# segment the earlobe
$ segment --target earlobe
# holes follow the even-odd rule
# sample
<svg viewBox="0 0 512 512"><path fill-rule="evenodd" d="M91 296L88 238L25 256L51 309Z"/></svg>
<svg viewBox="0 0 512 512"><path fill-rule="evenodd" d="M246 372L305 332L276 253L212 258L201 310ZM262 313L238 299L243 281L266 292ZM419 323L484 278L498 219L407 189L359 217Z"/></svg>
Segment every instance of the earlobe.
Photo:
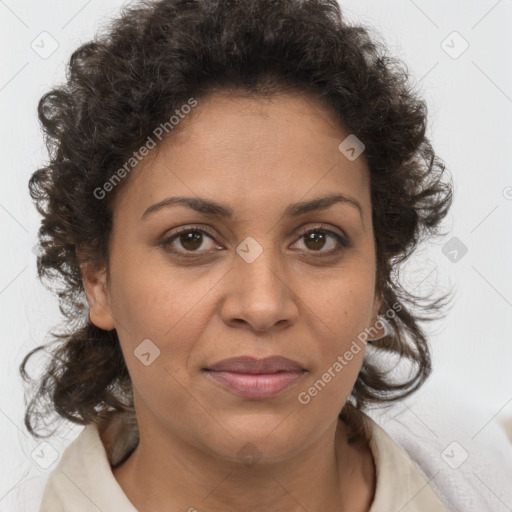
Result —
<svg viewBox="0 0 512 512"><path fill-rule="evenodd" d="M98 327L105 330L111 330L115 328L115 325L111 309L106 280L106 268L94 268L89 265L81 266L84 287L89 305L89 317L91 322Z"/></svg>

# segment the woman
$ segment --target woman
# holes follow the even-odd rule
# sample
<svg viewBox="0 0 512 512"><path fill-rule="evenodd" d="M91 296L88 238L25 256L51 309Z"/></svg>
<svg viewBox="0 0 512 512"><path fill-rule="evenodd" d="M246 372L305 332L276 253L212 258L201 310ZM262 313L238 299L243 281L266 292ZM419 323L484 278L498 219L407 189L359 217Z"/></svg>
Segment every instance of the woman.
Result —
<svg viewBox="0 0 512 512"><path fill-rule="evenodd" d="M402 288L394 272L421 240L436 235L453 199L450 180L426 137L426 104L412 92L400 62L386 55L364 28L346 25L335 0L186 1L163 0L127 7L101 36L76 50L71 58L67 83L44 95L38 108L50 153L50 163L33 174L30 191L42 217L38 271L58 293L69 329L56 334L52 358L26 412L26 427L40 438L32 424L50 412L37 409L44 399L60 417L86 426L49 476L40 511L96 510L137 511L189 510L326 511L374 512L395 510L448 511L417 465L364 411L369 404L392 403L418 390L432 372L428 343L415 307L439 314L447 297L423 299ZM397 382L382 366L390 354L409 364L412 371Z"/></svg>

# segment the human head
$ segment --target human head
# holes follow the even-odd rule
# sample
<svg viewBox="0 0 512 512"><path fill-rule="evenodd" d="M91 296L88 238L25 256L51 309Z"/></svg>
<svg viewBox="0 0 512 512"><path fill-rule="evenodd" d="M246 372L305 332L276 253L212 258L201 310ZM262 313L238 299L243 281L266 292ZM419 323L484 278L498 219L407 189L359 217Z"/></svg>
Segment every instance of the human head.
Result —
<svg viewBox="0 0 512 512"><path fill-rule="evenodd" d="M71 326L41 382L40 394L50 396L56 411L65 418L86 422L101 420L109 407L120 410L131 407L131 383L116 331L102 329L84 317L83 267L108 264L115 201L141 170L162 152L157 148L101 199L97 191L145 144L158 126L164 126L192 97L200 104L216 92L236 91L249 99L272 100L302 91L312 103L324 106L346 134L355 134L364 145L363 161L367 170L375 253L375 292L381 299L380 315L393 309L397 314L387 317L394 328L394 335L383 337L366 357L341 416L357 428L355 411L369 403L395 400L417 389L431 372L427 340L411 308L417 298L403 289L392 271L411 254L420 240L435 234L451 203L451 188L444 180L444 168L426 137L426 105L414 95L399 62L387 56L365 28L346 26L335 0L236 2L216 2L212 0L184 3L173 1L145 2L125 10L102 37L77 49L70 60L67 84L49 91L40 101L39 113L51 155L50 164L34 173L29 187L43 217L40 233L42 254L38 257L39 276L60 279L59 300ZM410 378L396 385L377 366L382 353L395 353L412 361L415 370ZM169 131L169 145L194 117L193 112ZM432 301L428 307L435 309L439 302Z"/></svg>

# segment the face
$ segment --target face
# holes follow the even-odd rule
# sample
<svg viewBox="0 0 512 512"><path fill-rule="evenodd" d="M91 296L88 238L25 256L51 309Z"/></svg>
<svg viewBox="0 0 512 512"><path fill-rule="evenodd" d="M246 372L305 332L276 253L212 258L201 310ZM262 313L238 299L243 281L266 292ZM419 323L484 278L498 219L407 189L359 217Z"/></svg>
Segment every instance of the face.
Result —
<svg viewBox="0 0 512 512"><path fill-rule="evenodd" d="M375 292L375 258L371 211L369 171L363 154L355 160L348 160L337 147L349 135L324 106L306 94L286 94L262 100L218 93L199 102L182 126L132 170L114 204L110 251L110 280L106 284L104 271L86 275L86 286L92 322L105 329L116 328L133 385L135 404L141 436L145 428L227 460L235 460L243 447L250 443L268 460L285 459L319 438L333 424L351 392L364 358L364 346L339 370L332 370L364 329L374 324L380 303ZM243 396L225 387L204 370L222 359L247 355L260 359L277 354L298 362L304 371L282 392L263 398ZM320 209L292 209L292 205L336 194L348 198ZM195 209L181 202L163 201L176 196L218 203L231 214L227 216L212 208ZM307 391L330 369L331 378L316 393Z"/></svg>

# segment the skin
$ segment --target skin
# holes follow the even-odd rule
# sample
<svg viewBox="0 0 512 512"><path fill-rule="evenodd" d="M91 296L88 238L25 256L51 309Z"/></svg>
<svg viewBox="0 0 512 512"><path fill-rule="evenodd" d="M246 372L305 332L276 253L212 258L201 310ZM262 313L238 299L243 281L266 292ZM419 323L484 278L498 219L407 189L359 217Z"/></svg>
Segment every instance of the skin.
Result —
<svg viewBox="0 0 512 512"><path fill-rule="evenodd" d="M349 134L325 106L306 93L288 93L266 98L244 98L220 92L201 100L176 131L137 165L115 196L108 280L104 268L82 268L92 323L106 330L116 328L132 382L140 436L139 446L125 462L112 471L130 501L140 512L177 510L218 511L369 511L375 490L375 469L369 447L347 443L347 426L337 417L352 390L364 359L364 347L306 406L298 401L298 393L308 390L365 329L375 324L381 300L375 290L376 263L371 213L370 176L364 153L351 162L337 148ZM299 361L307 371L295 386L272 398L248 399L237 396L206 377L202 368L234 355L281 355ZM212 199L233 208L234 218L211 217L181 205L161 209L141 220L142 213L150 206L172 195ZM336 192L350 195L360 203L362 212L344 202L294 218L282 217L287 205ZM167 244L181 253L196 251L196 258L180 258L159 245L176 227L188 226L210 230L194 245L179 236ZM302 232L321 225L350 238L351 246L332 256L319 257L340 244L329 235L316 245L307 241ZM235 249L250 235L264 250L251 264L238 255ZM147 367L133 353L143 339L150 339L161 352ZM244 446L260 458L249 466L237 455Z"/></svg>

